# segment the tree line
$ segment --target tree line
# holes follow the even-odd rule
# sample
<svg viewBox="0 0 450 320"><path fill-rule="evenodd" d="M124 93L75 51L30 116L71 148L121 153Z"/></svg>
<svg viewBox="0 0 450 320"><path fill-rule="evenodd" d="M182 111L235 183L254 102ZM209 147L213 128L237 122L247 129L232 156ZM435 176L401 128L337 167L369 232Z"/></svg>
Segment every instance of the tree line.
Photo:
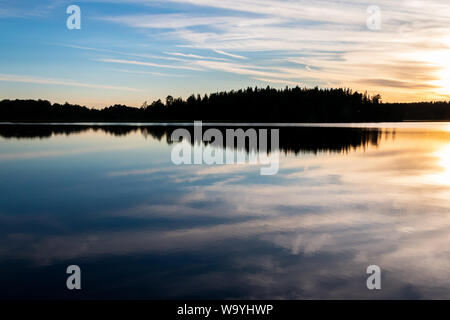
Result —
<svg viewBox="0 0 450 320"><path fill-rule="evenodd" d="M366 93L362 93L344 88L327 89L317 88L293 88L277 89L269 87L263 88L252 88L214 93L202 96L198 95L192 95L186 99L169 96L163 101L157 100L149 104L145 103L140 107L132 107L118 104L101 109L89 108L80 105L52 103L46 100L6 100L0 101L0 121L7 122L159 122L164 121L173 122L198 120L220 122L364 122L419 120L450 120L450 107L449 102L409 103L382 103L380 95L370 96Z"/></svg>

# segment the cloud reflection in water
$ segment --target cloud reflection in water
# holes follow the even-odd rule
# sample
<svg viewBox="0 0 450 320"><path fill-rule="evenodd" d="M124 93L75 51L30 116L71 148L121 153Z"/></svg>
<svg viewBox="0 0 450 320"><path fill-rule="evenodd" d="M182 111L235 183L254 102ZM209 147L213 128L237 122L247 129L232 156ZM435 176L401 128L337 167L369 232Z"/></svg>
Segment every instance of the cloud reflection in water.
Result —
<svg viewBox="0 0 450 320"><path fill-rule="evenodd" d="M0 192L8 196L0 212L1 228L0 263L3 273L1 280L12 286L28 271L49 275L55 266L78 262L93 273L85 294L87 298L118 297L145 298L196 298L450 298L450 202L448 176L448 131L401 127L394 130L347 128L297 128L282 130L280 145L283 150L279 175L263 178L254 166L173 166L170 162L170 146L166 142L168 128L120 128L120 135L111 128L82 131L73 136L64 129L64 144L88 147L97 142L103 146L96 152L48 156L44 158L24 158L16 162L2 160ZM48 138L29 143L31 136L21 137L9 129L8 135L0 129L3 160L8 158L8 152L42 152L60 146L59 135L53 131ZM383 269L382 291L375 293L365 288L365 268L375 263ZM27 288L5 291L8 287L2 286L1 297L27 297ZM44 296L60 296L60 290L48 285ZM131 145L126 152L112 147ZM30 286L39 288L42 284L31 281ZM114 290L107 290L111 281L115 283Z"/></svg>

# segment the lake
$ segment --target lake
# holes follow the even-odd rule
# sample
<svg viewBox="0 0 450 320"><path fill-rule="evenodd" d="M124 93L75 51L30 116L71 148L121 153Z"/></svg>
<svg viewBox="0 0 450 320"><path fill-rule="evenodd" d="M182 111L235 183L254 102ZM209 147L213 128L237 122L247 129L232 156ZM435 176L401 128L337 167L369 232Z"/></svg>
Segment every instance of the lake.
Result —
<svg viewBox="0 0 450 320"><path fill-rule="evenodd" d="M450 299L450 123L437 123L416 123L276 125L280 131L280 160L278 174L261 176L258 165L175 165L171 160L172 143L167 139L178 126L149 124L72 125L0 125L0 299L297 299ZM82 289L70 291L66 287L66 267L77 264L81 269ZM381 290L368 290L366 283L370 264L381 268ZM191 130L188 124L177 124Z"/></svg>

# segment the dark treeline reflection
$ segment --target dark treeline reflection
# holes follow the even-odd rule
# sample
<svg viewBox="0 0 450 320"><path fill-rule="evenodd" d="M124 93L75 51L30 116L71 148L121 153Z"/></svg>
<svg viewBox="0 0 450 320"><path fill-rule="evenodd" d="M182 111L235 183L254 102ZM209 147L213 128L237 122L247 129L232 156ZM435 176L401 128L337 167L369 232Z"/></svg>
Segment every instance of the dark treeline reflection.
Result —
<svg viewBox="0 0 450 320"><path fill-rule="evenodd" d="M22 139L43 139L58 135L67 135L65 136L86 132L91 130L95 132L104 132L116 136L125 136L137 131L140 131L140 128L136 126L125 126L121 125L115 126L110 125L104 126L72 125L0 125L0 136L7 139L11 138Z"/></svg>
<svg viewBox="0 0 450 320"><path fill-rule="evenodd" d="M365 149L369 145L378 146L383 135L383 131L379 129L369 128L344 128L322 127L268 127L269 148L272 144L270 142L270 129L279 129L279 150L285 153L292 153L296 154L303 153L337 152L347 152L361 148ZM160 141L164 141L169 144L175 143L171 140L172 132L180 127L190 132L191 139L190 143L194 144L194 128L190 126L177 127L173 126L144 126L122 125L97 125L93 126L85 125L18 125L8 124L6 125L0 125L0 137L7 139L44 139L59 135L67 135L78 134L90 131L106 133L115 136L125 136L134 133L139 133L146 137L151 137ZM227 127L213 127L220 131L224 138L224 147ZM235 130L240 128L246 131L249 127L230 127ZM246 151L258 151L249 149L248 143L248 139L246 139ZM203 134L209 127L203 126ZM196 144L201 141L197 138ZM255 130L264 129L256 127Z"/></svg>
<svg viewBox="0 0 450 320"><path fill-rule="evenodd" d="M285 153L295 153L293 154L306 153L335 152L347 152L372 145L377 146L381 139L383 133L380 129L356 128L310 127L272 127L268 128L240 127L226 128L228 127L214 127L214 129L218 129L222 134L224 141L224 147L226 142L226 129L233 129L235 130L240 128L246 131L251 128L256 130L257 133L259 129L267 129L268 145L270 152L270 146L273 146L271 139L270 129L279 129L279 150ZM167 143L173 143L170 138L172 133L175 129L171 127L158 127L164 130L164 135L159 132L155 135L154 131L149 132L154 137L160 139L165 136ZM194 144L194 128L192 126L183 128L189 131L191 138L191 144ZM254 148L250 148L248 139L245 140L245 151L259 152ZM203 133L211 127L203 126ZM197 137L195 144L203 142ZM237 141L235 138L235 146Z"/></svg>

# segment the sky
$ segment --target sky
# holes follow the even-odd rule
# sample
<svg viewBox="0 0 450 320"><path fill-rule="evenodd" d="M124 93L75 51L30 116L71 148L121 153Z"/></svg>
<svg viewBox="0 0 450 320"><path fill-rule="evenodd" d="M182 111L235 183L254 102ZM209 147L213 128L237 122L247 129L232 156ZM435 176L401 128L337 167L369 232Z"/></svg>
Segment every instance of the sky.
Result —
<svg viewBox="0 0 450 320"><path fill-rule="evenodd" d="M268 85L278 88L299 86L304 87L344 87L372 94L381 94L384 102L400 102L442 100L450 100L450 0L361 0L357 1L343 0L312 1L296 0L99 0L65 1L0 0L0 99L45 99L58 103L68 102L99 108L118 103L140 107L145 101L164 100L167 95L186 98L190 95ZM71 4L80 7L80 29L69 29L66 22L71 16L66 10Z"/></svg>

